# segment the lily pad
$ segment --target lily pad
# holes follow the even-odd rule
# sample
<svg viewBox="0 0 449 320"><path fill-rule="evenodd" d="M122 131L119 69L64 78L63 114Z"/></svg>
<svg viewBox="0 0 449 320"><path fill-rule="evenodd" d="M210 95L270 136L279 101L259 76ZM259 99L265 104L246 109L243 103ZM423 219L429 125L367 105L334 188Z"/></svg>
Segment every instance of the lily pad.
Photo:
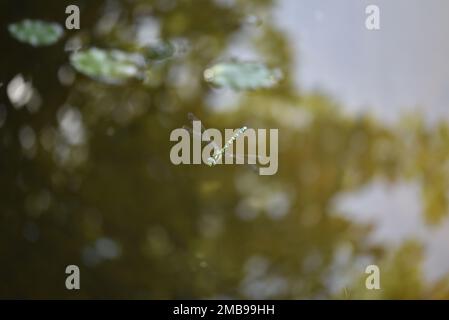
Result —
<svg viewBox="0 0 449 320"><path fill-rule="evenodd" d="M16 23L10 24L8 27L10 34L16 39L21 42L26 43L32 46L36 47L43 46L47 46L51 45L55 43L63 36L64 32L62 27L58 23L53 23L37 20L32 20L26 19Z"/></svg>
<svg viewBox="0 0 449 320"><path fill-rule="evenodd" d="M105 50L94 47L86 50L72 53L70 57L70 61L73 67L79 72L99 81L111 84L119 84L132 78L140 78L143 73L142 69L144 65L143 57L138 54L133 54L118 50Z"/></svg>
<svg viewBox="0 0 449 320"><path fill-rule="evenodd" d="M166 41L160 41L150 44L144 48L144 54L147 59L152 60L162 60L170 58L175 54L175 47L172 42Z"/></svg>
<svg viewBox="0 0 449 320"><path fill-rule="evenodd" d="M253 62L225 62L214 65L204 71L204 79L215 86L231 88L235 90L239 90L263 88L269 88L277 84L282 77L281 71L277 69L271 69L261 63Z"/></svg>

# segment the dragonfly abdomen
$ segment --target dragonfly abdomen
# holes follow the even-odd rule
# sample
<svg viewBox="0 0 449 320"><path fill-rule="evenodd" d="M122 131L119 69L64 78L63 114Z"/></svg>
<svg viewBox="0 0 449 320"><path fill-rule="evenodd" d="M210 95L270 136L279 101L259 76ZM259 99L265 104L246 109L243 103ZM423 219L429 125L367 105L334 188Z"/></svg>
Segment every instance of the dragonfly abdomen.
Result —
<svg viewBox="0 0 449 320"><path fill-rule="evenodd" d="M235 133L226 143L223 148L223 152L230 146L232 145L235 140L247 130L247 128L248 127L244 126Z"/></svg>

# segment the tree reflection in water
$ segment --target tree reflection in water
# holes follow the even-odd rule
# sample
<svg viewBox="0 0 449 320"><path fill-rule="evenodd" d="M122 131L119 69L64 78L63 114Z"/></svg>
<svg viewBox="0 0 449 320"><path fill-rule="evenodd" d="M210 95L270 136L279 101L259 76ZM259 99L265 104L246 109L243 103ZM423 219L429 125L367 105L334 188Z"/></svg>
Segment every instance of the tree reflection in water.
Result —
<svg viewBox="0 0 449 320"><path fill-rule="evenodd" d="M437 277L429 264L447 266L449 258L444 256L448 177L449 133L446 123L427 128L419 116L410 116L396 127L385 127L368 117L349 118L340 114L338 105L324 94L297 91L290 72L294 63L292 45L269 17L274 1L81 1L82 30L69 32L63 41L47 48L34 48L15 41L2 25L1 99L0 110L0 200L1 297L40 298L73 298L74 294L64 288L65 267L73 263L81 268L81 288L76 298L377 298L448 298L447 268L439 268ZM173 166L169 160L171 130L182 126L189 110L215 128L236 128L245 123L254 128L279 128L279 172L273 176L259 176L239 166ZM99 82L76 72L70 65L67 49L96 47L132 51L159 38L174 41L182 51L176 56L151 62L145 81L135 79L116 85ZM247 54L281 70L284 77L278 86L268 89L244 91L213 87L203 80L203 71L215 63L229 59L234 47L243 43L248 50ZM10 0L0 3L0 20L8 24L26 18L35 18L64 22L65 1L29 1L20 9ZM32 97L22 105L13 105L3 88L19 74L24 84L31 83ZM365 267L373 262L382 269L382 291L365 290ZM400 241L391 241L382 228L393 215L398 234L407 233ZM375 183L381 195L362 193ZM401 184L414 185L411 192L402 194ZM435 261L425 260L437 251ZM251 24L258 15L266 17Z"/></svg>

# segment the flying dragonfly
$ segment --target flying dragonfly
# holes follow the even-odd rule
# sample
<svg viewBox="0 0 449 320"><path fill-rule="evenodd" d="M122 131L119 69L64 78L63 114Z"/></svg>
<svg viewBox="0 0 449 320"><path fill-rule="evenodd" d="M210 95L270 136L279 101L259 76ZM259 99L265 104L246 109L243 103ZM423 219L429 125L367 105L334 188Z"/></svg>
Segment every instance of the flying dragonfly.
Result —
<svg viewBox="0 0 449 320"><path fill-rule="evenodd" d="M187 126L182 127L187 130L195 137L202 141L202 135L213 145L214 151L212 155L207 160L207 165L213 166L217 165L222 158L229 158L243 160L248 159L252 162L256 162L259 156L253 155L248 154L244 155L233 154L228 150L240 135L241 136L248 128L245 126L237 130L232 136L224 145L223 147L218 146L216 142L208 136L205 132L206 130L201 121L192 113L188 113L188 118L190 122L197 121L201 124L201 132L194 131L193 127ZM256 164L244 163L250 166L252 170L256 171L260 168Z"/></svg>

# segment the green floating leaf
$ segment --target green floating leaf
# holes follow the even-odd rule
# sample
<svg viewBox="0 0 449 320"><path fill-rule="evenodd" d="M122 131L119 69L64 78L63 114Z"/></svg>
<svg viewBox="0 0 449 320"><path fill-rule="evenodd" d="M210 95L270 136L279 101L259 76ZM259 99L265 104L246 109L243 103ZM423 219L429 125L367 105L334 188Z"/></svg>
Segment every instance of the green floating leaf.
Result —
<svg viewBox="0 0 449 320"><path fill-rule="evenodd" d="M73 67L78 71L96 80L111 84L119 84L131 78L138 78L142 77L144 64L143 57L138 54L133 54L117 50L107 50L99 49L94 47L86 50L72 53L70 57L70 61Z"/></svg>
<svg viewBox="0 0 449 320"><path fill-rule="evenodd" d="M209 68L204 71L204 79L208 82L219 87L226 87L238 90L264 88L268 88L277 84L282 77L281 71L277 69L271 69L260 63L254 62L226 62L217 64Z"/></svg>
<svg viewBox="0 0 449 320"><path fill-rule="evenodd" d="M13 37L21 42L29 44L35 47L42 46L46 46L51 45L55 43L63 36L64 32L62 27L58 23L53 23L37 20L32 20L26 19L20 22L11 24L8 27L9 32Z"/></svg>
<svg viewBox="0 0 449 320"><path fill-rule="evenodd" d="M144 48L144 54L147 59L152 60L162 60L170 58L175 54L175 47L171 42L167 41L159 41L149 45Z"/></svg>

